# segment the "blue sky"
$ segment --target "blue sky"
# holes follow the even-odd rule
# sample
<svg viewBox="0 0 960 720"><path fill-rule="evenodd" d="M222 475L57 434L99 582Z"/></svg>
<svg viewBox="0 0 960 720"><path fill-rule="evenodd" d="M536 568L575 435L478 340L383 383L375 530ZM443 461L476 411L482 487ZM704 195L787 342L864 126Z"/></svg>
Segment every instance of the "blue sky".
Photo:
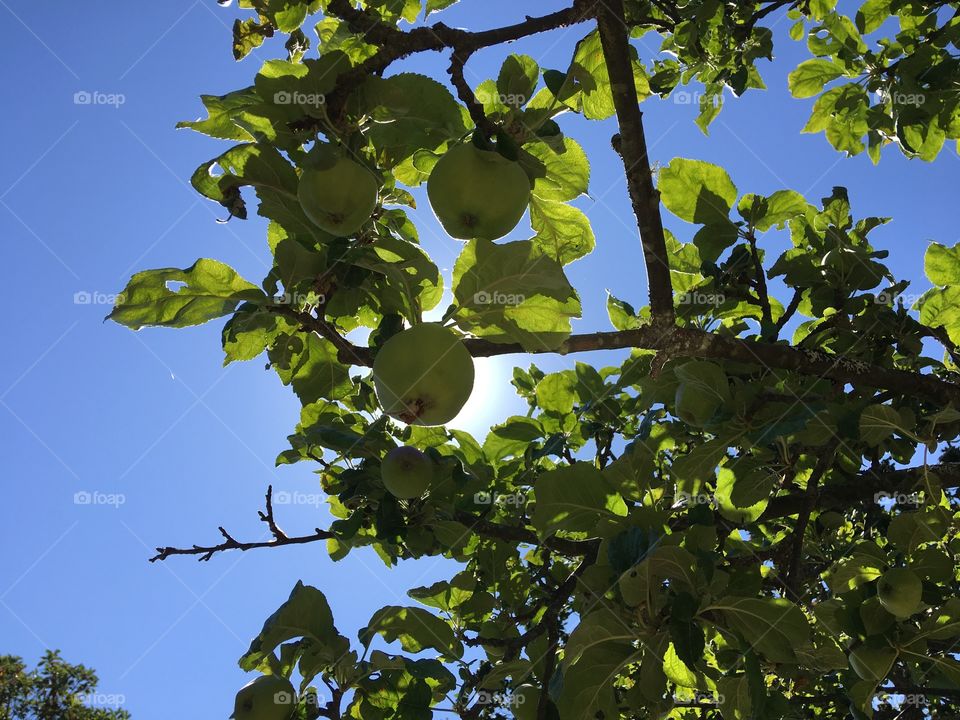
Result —
<svg viewBox="0 0 960 720"><path fill-rule="evenodd" d="M0 652L19 654L33 662L47 646L98 669L103 693L122 696L136 720L227 717L235 689L246 681L235 660L298 579L326 590L341 632L353 638L376 608L401 601L404 589L443 577L445 567L428 560L387 572L370 551L333 565L320 545L220 556L203 565L186 558L149 565L153 546L216 542L219 524L241 539L259 539L264 531L256 516L267 483L317 501L279 508L280 522L291 533L308 532L327 521L315 478L308 467L274 469L273 462L297 420L298 403L260 361L223 368L218 323L190 330L131 332L101 320L109 310L105 296L119 291L135 269L188 266L199 257L223 259L255 283L265 274L269 260L261 221L215 223L222 209L199 198L186 182L196 167L228 146L173 127L201 114L200 93L220 94L249 84L261 61L283 52L275 42L238 65L231 58L229 26L239 12L210 0L85 5L0 0L5 36L4 162L0 165L0 257L6 269L9 307L0 320L6 350L0 357L0 437L5 522L0 525ZM929 239L951 245L960 240L953 218L960 161L950 148L932 165L908 161L890 149L877 169L864 157L843 160L821 136L801 136L811 102L790 99L784 79L803 49L787 39L780 23L777 62L761 67L770 90L729 101L707 138L693 125L694 105L654 100L644 105L651 156L661 164L678 155L725 165L741 192L767 193L788 186L816 201L836 185L848 185L856 215L891 215L895 222L875 232L874 244L891 251L890 265L922 292L922 250ZM605 289L638 306L644 304L645 281L639 244L619 164L608 143L615 126L566 116L561 123L585 147L593 162L592 197L577 201L592 218L599 249L567 270L585 305L577 331L606 330ZM504 358L484 364L481 397L464 426L480 435L496 419L520 409L507 380L513 359ZM446 23L477 28L514 22L526 12L547 12L564 4L466 0L441 16ZM564 68L583 27L512 46L551 68ZM451 268L460 244L444 237L428 208L416 214L426 246L443 269ZM475 83L495 75L506 49L484 50L470 61L468 78ZM442 77L446 61L432 53L402 66ZM784 248L785 238L771 234L761 242L771 254ZM100 93L95 104L75 104L77 92ZM540 361L550 370L572 364L573 358ZM667 216L678 237L690 238L689 228ZM96 503L77 504L76 493L96 493ZM656 51L652 41L638 44L642 58ZM75 293L89 293L91 304L76 304Z"/></svg>

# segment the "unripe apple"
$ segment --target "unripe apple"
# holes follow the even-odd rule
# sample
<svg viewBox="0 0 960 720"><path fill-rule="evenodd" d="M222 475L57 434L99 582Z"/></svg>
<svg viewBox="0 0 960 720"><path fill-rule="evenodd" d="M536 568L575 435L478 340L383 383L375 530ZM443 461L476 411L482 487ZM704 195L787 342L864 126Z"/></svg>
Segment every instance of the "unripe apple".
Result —
<svg viewBox="0 0 960 720"><path fill-rule="evenodd" d="M255 679L243 687L236 695L234 711L231 717L235 720L288 720L293 713L296 702L296 691L288 679L274 675L263 675Z"/></svg>
<svg viewBox="0 0 960 720"><path fill-rule="evenodd" d="M432 460L415 447L404 446L394 448L387 453L381 465L381 472L384 485L391 494L400 499L413 499L422 496L429 487L433 479L435 471Z"/></svg>
<svg viewBox="0 0 960 720"><path fill-rule="evenodd" d="M504 157L499 152L482 150L470 143L455 146L446 152L435 165L428 180L428 196L433 210L446 231L454 238L495 240L509 233L520 221L529 203L531 188L529 177L519 164Z"/></svg>
<svg viewBox="0 0 960 720"><path fill-rule="evenodd" d="M540 696L540 689L531 684L524 684L517 687L513 692L511 698L511 707L515 720L537 720L538 708Z"/></svg>
<svg viewBox="0 0 960 720"><path fill-rule="evenodd" d="M342 237L353 235L369 220L377 204L378 184L373 174L365 167L352 159L338 155L333 150L324 148L310 154L310 166L305 167L299 180L298 199L304 212L311 221L323 230L331 234Z"/></svg>
<svg viewBox="0 0 960 720"><path fill-rule="evenodd" d="M912 571L906 568L894 568L884 573L878 581L877 591L880 602L887 611L899 618L909 617L919 610L922 594L922 582Z"/></svg>
<svg viewBox="0 0 960 720"><path fill-rule="evenodd" d="M384 412L407 423L427 426L444 424L455 418L470 397L474 382L474 367L472 357L457 335L438 324L424 323L400 332L389 339L376 355L373 366L373 377L378 399Z"/></svg>
<svg viewBox="0 0 960 720"><path fill-rule="evenodd" d="M701 427L708 423L722 403L721 399L717 396L706 392L701 388L683 381L677 388L675 396L676 415L682 420L692 426Z"/></svg>

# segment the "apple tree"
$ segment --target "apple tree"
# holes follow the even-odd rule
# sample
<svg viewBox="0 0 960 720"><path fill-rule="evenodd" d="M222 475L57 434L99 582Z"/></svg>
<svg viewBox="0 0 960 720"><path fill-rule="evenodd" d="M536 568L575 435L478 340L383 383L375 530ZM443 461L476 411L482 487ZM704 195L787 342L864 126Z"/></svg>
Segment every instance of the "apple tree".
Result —
<svg viewBox="0 0 960 720"><path fill-rule="evenodd" d="M338 629L321 588L299 582L239 660L246 671L295 681L296 703L262 709L238 702L237 718L417 719L443 717L537 720L959 717L960 699L957 496L960 456L952 446L960 431L960 248L933 243L923 249L928 286L913 304L870 235L889 218L859 216L845 187L819 200L785 187L768 196L749 192L721 167L686 157L652 168L644 135L642 102L693 84L700 94L698 124L705 132L727 98L764 89L763 70L778 43L800 42L809 54L788 76L792 95L810 100L809 131L847 155L897 153L929 161L960 147L960 2L876 0L840 8L835 0L580 0L547 15L525 2L510 25L456 30L441 21L450 0L240 0L232 47L238 61L270 39L283 56L262 63L249 86L221 96L203 96L208 117L181 125L230 144L193 174L193 187L237 220L254 211L265 219L273 269L258 285L213 259L135 274L109 317L126 327L186 327L226 316L222 337L227 363L265 357L303 404L300 420L276 462L314 464L334 521L306 536L287 535L278 525L269 488L261 516L272 534L266 542L243 542L224 530L219 544L159 548L155 560L319 542L334 560L372 551L385 565L440 556L455 570L446 581L408 589L409 603L383 607L359 630ZM646 296L607 299L611 327L573 335L581 299L564 270L604 241L572 201L588 191L591 164L564 122L573 113L595 122L621 158L648 278ZM482 438L446 426L472 390L474 357L516 356L511 389L529 406L526 415L504 418ZM423 185L445 230L464 244L447 278L419 243L410 189ZM562 30L570 34L568 66L548 69L521 51L524 38ZM500 74L477 85L464 74L474 52L502 49ZM405 71L396 64L422 52L438 59L436 78ZM543 354L562 354L567 368L546 374L535 362ZM438 323L423 321L447 290L453 297ZM527 212L532 238L503 240ZM687 224L678 237L663 228L664 210ZM659 42L661 53L645 58L634 39ZM485 293L516 297L516 304L483 303ZM788 240L789 250L773 253L775 237Z"/></svg>

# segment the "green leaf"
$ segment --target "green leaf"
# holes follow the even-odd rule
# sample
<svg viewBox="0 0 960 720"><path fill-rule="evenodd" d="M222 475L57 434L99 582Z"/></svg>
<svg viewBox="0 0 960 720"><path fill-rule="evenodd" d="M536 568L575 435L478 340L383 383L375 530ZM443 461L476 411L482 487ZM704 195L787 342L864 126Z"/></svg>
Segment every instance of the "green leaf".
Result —
<svg viewBox="0 0 960 720"><path fill-rule="evenodd" d="M679 656L673 642L671 642L663 659L663 670L668 680L681 687L688 688L697 688L700 684L698 676Z"/></svg>
<svg viewBox="0 0 960 720"><path fill-rule="evenodd" d="M640 319L632 305L615 297L608 290L607 305L608 316L613 327L617 330L637 329L641 323Z"/></svg>
<svg viewBox="0 0 960 720"><path fill-rule="evenodd" d="M176 127L191 129L215 138L239 141L255 141L254 135L239 122L248 110L260 104L262 100L253 87L250 87L221 96L203 95L200 98L209 116L205 119L194 121L184 121L177 123Z"/></svg>
<svg viewBox="0 0 960 720"><path fill-rule="evenodd" d="M717 468L720 462L726 455L728 444L727 439L715 438L697 446L686 454L676 458L670 467L670 471L675 480L678 491L694 496L699 494L704 483L713 480Z"/></svg>
<svg viewBox="0 0 960 720"><path fill-rule="evenodd" d="M531 224L537 235L530 241L547 256L555 260L562 265L568 264L592 252L596 244L595 236L588 217L579 209L562 202L552 202L533 197L530 204L530 214Z"/></svg>
<svg viewBox="0 0 960 720"><path fill-rule="evenodd" d="M329 605L323 593L317 589L298 582L285 603L267 619L257 637L253 639L248 650L240 660L240 667L247 671L255 670L283 642L296 638L304 638L310 641L310 653L314 659L332 666L349 648L349 641L337 632Z"/></svg>
<svg viewBox="0 0 960 720"><path fill-rule="evenodd" d="M960 284L960 243L950 248L933 241L927 248L924 259L924 268L927 278L935 285L942 286Z"/></svg>
<svg viewBox="0 0 960 720"><path fill-rule="evenodd" d="M614 491L599 469L586 463L578 463L543 473L535 481L536 506L532 523L542 539L560 531L589 533L594 530L602 518L623 517L627 515L627 507L622 497Z"/></svg>
<svg viewBox="0 0 960 720"><path fill-rule="evenodd" d="M431 13L440 11L457 3L460 0L427 0L425 14L428 17Z"/></svg>
<svg viewBox="0 0 960 720"><path fill-rule="evenodd" d="M774 662L792 663L797 660L793 649L809 642L810 627L802 610L796 605L784 599L778 598L759 599L730 596L717 601L701 612L715 611L720 613L730 628L741 634L752 648Z"/></svg>
<svg viewBox="0 0 960 720"><path fill-rule="evenodd" d="M717 682L717 689L720 696L720 707L724 718L730 720L749 720L753 717L752 708L752 702L748 679L745 675L730 676L721 677Z"/></svg>
<svg viewBox="0 0 960 720"><path fill-rule="evenodd" d="M387 78L372 76L351 95L351 104L356 104L358 112L369 115L372 121L367 133L376 151L377 166L382 169L391 169L420 150L436 150L449 141L463 135L466 130L460 106L444 85L424 75L413 73L401 73Z"/></svg>
<svg viewBox="0 0 960 720"><path fill-rule="evenodd" d="M528 143L523 146L523 151L520 156L520 163L534 180L533 195L543 200L558 201L570 201L587 192L591 173L589 160L583 148L574 140L564 137L561 141L548 143L542 140Z"/></svg>
<svg viewBox="0 0 960 720"><path fill-rule="evenodd" d="M483 453L492 460L500 460L512 456L521 456L533 442L544 438L544 430L539 420L520 416L509 417L505 422L492 427L483 444Z"/></svg>
<svg viewBox="0 0 960 720"><path fill-rule="evenodd" d="M225 354L224 365L237 361L248 361L257 357L273 344L276 339L285 334L295 330L293 324L281 315L257 306L252 305L240 307L223 328L222 337L222 344Z"/></svg>
<svg viewBox="0 0 960 720"><path fill-rule="evenodd" d="M722 515L729 519L743 523L752 522L759 518L766 508L768 500L778 480L777 476L766 469L743 462L734 461L731 466L719 468L717 486L715 497Z"/></svg>
<svg viewBox="0 0 960 720"><path fill-rule="evenodd" d="M613 100L610 81L599 33L594 30L577 44L572 63L567 76L567 82L573 81L579 91L580 108L587 119L598 120L606 119L614 115L616 110ZM630 56L638 96L641 101L651 94L649 83L643 68L638 61L636 48L630 45ZM570 102L565 93L560 92L565 101Z"/></svg>
<svg viewBox="0 0 960 720"><path fill-rule="evenodd" d="M803 61L788 75L788 87L795 98L807 98L819 94L827 83L843 75L844 69L834 61L820 58Z"/></svg>
<svg viewBox="0 0 960 720"><path fill-rule="evenodd" d="M899 413L893 408L887 405L873 405L868 407L862 412L859 423L861 440L872 446L877 446L889 438L896 432L904 432L903 421Z"/></svg>
<svg viewBox="0 0 960 720"><path fill-rule="evenodd" d="M532 97L539 80L540 70L536 61L530 56L519 54L510 54L505 60L501 67L496 85L501 101L509 107L518 108L526 104Z"/></svg>
<svg viewBox="0 0 960 720"><path fill-rule="evenodd" d="M602 609L585 616L571 634L565 652L563 663L563 682L558 704L563 718L615 718L619 716L613 684L624 666L639 659L643 653L632 647L635 637L625 622L608 610Z"/></svg>
<svg viewBox="0 0 960 720"><path fill-rule="evenodd" d="M567 338L571 331L570 318L580 316L580 303L559 262L547 255L531 241L521 241L499 244L484 240L475 240L466 244L453 269L453 292L459 307L456 314L457 324L463 329L492 341L501 343L518 342L527 350L546 350L555 348Z"/></svg>
<svg viewBox="0 0 960 720"><path fill-rule="evenodd" d="M265 37L272 35L272 29L269 24L262 24L251 18L243 20L236 19L232 27L233 43L233 53L235 60L241 60L255 49L263 44Z"/></svg>
<svg viewBox="0 0 960 720"><path fill-rule="evenodd" d="M269 350L269 358L271 363L284 385L292 385L294 391L304 405L323 399L338 399L346 396L353 388L348 372L348 368L339 362L336 348L327 340L320 337L314 333L297 332L277 340Z"/></svg>
<svg viewBox="0 0 960 720"><path fill-rule="evenodd" d="M856 14L856 25L859 31L864 34L868 34L876 31L891 14L891 10L892 0L867 0L860 8Z"/></svg>
<svg viewBox="0 0 960 720"><path fill-rule="evenodd" d="M801 194L791 190L780 190L767 197L750 194L744 195L738 205L738 211L745 220L762 233L775 226L782 229L788 220L804 215L812 207Z"/></svg>
<svg viewBox="0 0 960 720"><path fill-rule="evenodd" d="M568 370L546 375L536 386L536 395L538 404L543 410L561 415L569 414L573 410L577 397L578 378L575 372Z"/></svg>
<svg viewBox="0 0 960 720"><path fill-rule="evenodd" d="M472 597L477 587L477 580L471 574L464 572L456 575L451 582L440 581L428 587L420 587L409 590L408 595L412 598L430 607L436 608L445 612L451 612Z"/></svg>
<svg viewBox="0 0 960 720"><path fill-rule="evenodd" d="M701 161L677 158L659 172L658 186L663 204L678 217L691 223L706 224L722 222L728 218L729 212L737 197L737 190L726 171L715 165Z"/></svg>
<svg viewBox="0 0 960 720"><path fill-rule="evenodd" d="M218 317L232 313L240 303L266 304L270 301L261 290L238 275L232 268L215 260L201 259L185 270L171 268L151 270L135 274L118 298L108 319L136 330L146 326L183 327L201 324Z"/></svg>
<svg viewBox="0 0 960 720"><path fill-rule="evenodd" d="M953 285L940 289L933 289L924 294L918 302L921 323L931 328L942 327L946 329L951 340L955 342L960 342L960 285Z"/></svg>
<svg viewBox="0 0 960 720"><path fill-rule="evenodd" d="M366 627L360 630L359 639L363 645L369 646L375 634L381 634L388 643L398 639L406 652L417 653L427 648L436 649L445 660L454 661L463 656L463 644L456 638L450 625L440 618L421 608L394 606L386 606L375 613Z"/></svg>
<svg viewBox="0 0 960 720"><path fill-rule="evenodd" d="M723 106L723 96L721 92L716 94L705 94L700 97L699 104L699 112L695 122L704 134L708 134L709 125L719 116Z"/></svg>
<svg viewBox="0 0 960 720"><path fill-rule="evenodd" d="M322 239L329 237L306 218L297 198L298 176L293 166L272 146L265 144L246 144L236 146L223 154L201 165L192 176L191 183L198 192L225 207L231 215L242 219L247 217L246 204L239 194L242 186L254 186L261 201L258 214L276 221L289 233L306 238Z"/></svg>

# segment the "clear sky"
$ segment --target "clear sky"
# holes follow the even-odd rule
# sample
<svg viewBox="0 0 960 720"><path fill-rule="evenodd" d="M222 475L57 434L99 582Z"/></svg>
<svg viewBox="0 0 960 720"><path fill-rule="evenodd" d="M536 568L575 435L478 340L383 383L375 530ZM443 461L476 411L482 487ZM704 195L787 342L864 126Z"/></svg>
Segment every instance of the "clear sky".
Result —
<svg viewBox="0 0 960 720"><path fill-rule="evenodd" d="M0 541L0 651L35 660L47 646L98 669L103 694L121 695L136 720L227 717L234 690L246 681L235 660L298 579L326 590L340 631L352 638L377 608L402 601L404 589L443 577L444 566L428 560L386 572L371 550L334 565L321 545L222 555L202 565L187 557L149 565L153 546L217 542L219 524L241 539L260 539L264 529L257 516L267 483L315 502L278 508L279 521L291 533L304 533L328 522L316 480L307 466L274 470L273 461L297 421L298 402L259 361L222 368L218 322L197 329L131 331L102 321L109 299L136 269L188 266L201 256L223 260L257 283L269 267L263 222L215 223L223 210L197 196L187 183L193 169L228 146L173 126L201 115L200 93L221 94L250 84L260 62L284 52L275 41L238 64L231 59L229 26L240 11L206 0L170 0L160 3L52 3L0 0L3 27L4 107L0 119L6 146L0 169L0 256L6 275L8 307L0 320L4 350L0 357L0 472L3 507ZM728 169L741 192L768 193L788 186L817 201L835 185L848 185L856 216L889 215L896 220L870 237L891 253L890 266L921 290L924 241L959 242L955 220L960 160L951 148L933 165L907 160L890 148L877 169L864 157L843 160L821 136L800 136L811 102L790 99L784 79L802 51L785 37L786 22L779 23L778 61L761 67L770 90L729 101L707 138L694 126L694 105L654 100L644 104L651 156L661 164L678 155L717 162ZM637 235L618 162L608 143L615 126L567 116L560 123L585 146L593 162L592 197L578 201L593 220L598 251L567 269L585 304L576 331L606 330L605 289L638 306L645 304L645 280ZM465 0L440 16L448 25L490 27L559 8L564 1ZM461 425L482 436L486 425L519 409L508 381L511 358L486 363L479 398ZM583 26L513 46L550 68L565 69ZM448 272L459 250L425 209L415 215L427 249ZM485 50L470 61L468 78L475 82L495 75L506 49ZM403 65L443 78L447 59L433 53ZM786 240L771 233L761 243L778 254ZM680 238L690 239L689 228L667 217ZM91 104L75 103L75 93L98 93ZM573 358L542 361L550 369L572 364ZM652 40L637 45L646 59L656 50Z"/></svg>

